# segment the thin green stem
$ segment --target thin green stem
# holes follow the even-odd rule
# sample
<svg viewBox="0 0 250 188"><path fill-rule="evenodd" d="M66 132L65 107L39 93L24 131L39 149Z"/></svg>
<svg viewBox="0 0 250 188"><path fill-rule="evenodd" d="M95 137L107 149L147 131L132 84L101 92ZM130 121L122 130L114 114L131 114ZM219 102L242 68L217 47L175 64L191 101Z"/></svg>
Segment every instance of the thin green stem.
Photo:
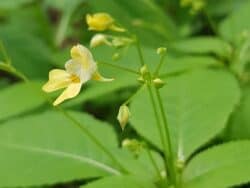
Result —
<svg viewBox="0 0 250 188"><path fill-rule="evenodd" d="M173 184L177 187L178 186L177 177L174 160L174 155L172 147L172 145L171 141L169 128L167 123L167 119L164 108L162 100L160 94L159 90L156 88L155 87L157 100L158 101L160 109L160 111L163 121L164 128L165 130L165 134L167 141L168 145L167 146L167 151L168 155L166 160L169 168L169 172L170 180L171 178Z"/></svg>
<svg viewBox="0 0 250 188"><path fill-rule="evenodd" d="M28 82L28 78L22 73L18 71L10 64L0 63L0 70L2 70L16 77L17 78L26 82Z"/></svg>
<svg viewBox="0 0 250 188"><path fill-rule="evenodd" d="M132 69L131 69L117 65L112 64L104 62L98 62L98 64L99 64L112 67L120 70L128 72L139 75L140 73L139 72Z"/></svg>
<svg viewBox="0 0 250 188"><path fill-rule="evenodd" d="M126 105L131 102L132 99L139 93L140 93L140 91L144 88L145 84L141 86L136 90L136 92L131 95L123 104L124 105Z"/></svg>
<svg viewBox="0 0 250 188"><path fill-rule="evenodd" d="M147 85L148 90L150 98L152 104L155 117L156 121L156 126L157 126L160 137L161 142L163 147L165 160L164 162L166 170L169 171L168 169L167 160L167 156L166 143L164 137L164 130L162 129L160 118L157 110L157 106L155 101L152 89L150 85Z"/></svg>
<svg viewBox="0 0 250 188"><path fill-rule="evenodd" d="M164 60L166 55L164 53L161 57L160 61L157 67L156 68L155 72L153 74L154 77L157 77L161 68L164 63Z"/></svg>
<svg viewBox="0 0 250 188"><path fill-rule="evenodd" d="M150 149L146 146L146 150L150 160L159 178L159 179L163 179L163 176L162 178L161 174L160 170L155 161L153 157L151 151L150 153Z"/></svg>
<svg viewBox="0 0 250 188"><path fill-rule="evenodd" d="M141 67L142 66L146 63L145 62L143 56L143 55L140 43L139 39L136 37L135 40L137 50L139 55Z"/></svg>
<svg viewBox="0 0 250 188"><path fill-rule="evenodd" d="M63 40L64 40L68 25L69 25L70 19L73 12L73 9L69 9L71 10L66 11L63 15L61 20L59 24L58 30L56 34L55 41L56 46L60 46L62 44Z"/></svg>

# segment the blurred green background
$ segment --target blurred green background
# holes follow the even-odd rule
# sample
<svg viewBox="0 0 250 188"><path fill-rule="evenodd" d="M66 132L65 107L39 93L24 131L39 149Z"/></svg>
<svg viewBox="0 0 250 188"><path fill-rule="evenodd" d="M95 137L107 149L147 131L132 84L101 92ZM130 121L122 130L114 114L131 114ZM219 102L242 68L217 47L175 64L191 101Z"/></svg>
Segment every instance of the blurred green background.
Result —
<svg viewBox="0 0 250 188"><path fill-rule="evenodd" d="M89 31L85 19L86 13L107 12L120 24L137 35L141 43L146 62L150 70L154 69L161 58L156 53L156 49L162 46L167 47L166 62L160 73L161 78L167 82L166 88L161 91L166 105L176 153L183 141L185 160L189 161L194 155L211 146L233 140L250 139L250 90L249 86L250 72L250 0L109 0L0 0L0 143L13 143L36 146L45 146L51 149L55 148L81 155L87 151L87 156L96 158L101 161L107 161L105 155L96 151L93 143L80 136L76 129L67 128L68 123L47 101L55 98L60 93L46 94L41 91L42 85L47 81L49 71L54 68L63 68L65 63L70 57L70 48L78 42L89 47L89 42L95 32ZM92 81L84 86L79 96L60 105L81 122L89 124L91 132L95 135L109 147L116 150L124 138L135 138L148 144L153 151L161 154L161 147L158 134L153 126L145 126L155 124L152 108L143 106L150 105L144 93L135 98L131 106L132 118L125 131L121 132L116 116L120 105L138 88L137 76L130 73L119 71L113 67L100 65L99 70L107 77L112 77L116 80L111 83L97 83ZM76 187L98 177L107 176L104 172L88 166L82 166L67 159L60 160L47 157L44 161L40 161L41 155L16 151L0 146L0 187L26 187L41 186ZM105 62L137 70L139 58L134 46L118 49L103 46L91 50L97 62ZM144 168L131 163L129 169L137 174L142 173ZM120 58L115 60L111 58L115 53L119 53ZM152 172L152 165L146 173L145 177ZM178 133L180 129L185 136L181 137ZM51 165L56 168L47 169ZM23 79L23 74L29 81ZM124 188L131 186L130 182ZM186 127L182 129L184 123Z"/></svg>

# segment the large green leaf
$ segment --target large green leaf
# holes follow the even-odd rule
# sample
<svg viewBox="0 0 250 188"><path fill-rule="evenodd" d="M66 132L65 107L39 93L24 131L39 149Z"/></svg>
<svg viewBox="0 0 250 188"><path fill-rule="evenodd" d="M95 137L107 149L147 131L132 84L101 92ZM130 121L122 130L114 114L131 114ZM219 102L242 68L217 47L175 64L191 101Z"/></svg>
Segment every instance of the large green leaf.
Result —
<svg viewBox="0 0 250 188"><path fill-rule="evenodd" d="M10 86L5 88L0 91L0 102L1 106L0 111L0 121L23 113L28 112L36 108L37 108L46 102L46 98L43 95L41 89L41 83L39 82L31 82L29 83L21 83Z"/></svg>
<svg viewBox="0 0 250 188"><path fill-rule="evenodd" d="M19 32L20 28L24 27L26 26L18 27L7 26L0 29L0 38L3 42L6 48L7 53L12 61L12 63L16 68L18 70L22 72L29 77L36 78L43 78L47 76L47 74L51 67L50 63L51 61L51 53L47 45L39 38L35 36L28 33Z"/></svg>
<svg viewBox="0 0 250 188"><path fill-rule="evenodd" d="M151 181L155 181L161 179L159 176L158 169L160 172L164 172L164 162L162 156L161 156L157 153L148 149L140 149L140 151L137 157L135 159L135 157L131 152L127 151L124 149L120 151L117 151L116 155L121 164L125 164L126 169L128 170L129 174L139 177L143 177L143 178ZM155 164L151 163L153 159ZM156 165L158 170L156 172Z"/></svg>
<svg viewBox="0 0 250 188"><path fill-rule="evenodd" d="M161 76L164 77L176 74L184 73L192 70L203 69L209 67L217 67L222 66L222 64L218 59L208 56L195 56L188 55L184 56L178 57L173 57L169 56L165 58L165 63L162 67L161 71L160 72Z"/></svg>
<svg viewBox="0 0 250 188"><path fill-rule="evenodd" d="M5 1L7 0L3 0L1 1L0 2L0 9L11 9L20 7L22 5L26 5L24 4L30 3L35 0L9 0Z"/></svg>
<svg viewBox="0 0 250 188"><path fill-rule="evenodd" d="M248 32L250 29L250 24L248 20L250 19L250 10L249 12L250 6L250 1L245 1L245 2L241 4L241 6L233 11L231 15L226 18L220 25L219 30L221 35L226 39L232 42L238 40L242 38L243 32Z"/></svg>
<svg viewBox="0 0 250 188"><path fill-rule="evenodd" d="M242 90L242 96L241 101L238 107L237 107L230 120L230 123L228 127L227 128L226 135L225 135L227 139L249 139L250 137L250 118L249 114L250 110L250 88L248 87L247 87Z"/></svg>
<svg viewBox="0 0 250 188"><path fill-rule="evenodd" d="M208 54L212 53L222 57L229 57L229 56L231 52L231 48L229 44L219 38L213 37L194 37L192 38L191 38L179 41L172 44L171 47L178 51L195 54Z"/></svg>
<svg viewBox="0 0 250 188"><path fill-rule="evenodd" d="M80 128L76 126L68 119L60 113L51 111L36 115L28 116L4 123L0 127L0 164L1 168L0 177L0 187L32 186L36 185L51 184L70 181L85 178L96 177L113 174L114 175L120 174L116 167L86 134L82 132ZM87 129L94 134L103 145L110 148L115 148L117 144L116 137L112 128L106 123L98 121L86 114L74 112L70 114L75 118Z"/></svg>
<svg viewBox="0 0 250 188"><path fill-rule="evenodd" d="M82 186L82 188L106 188L110 187L129 188L156 188L156 186L152 182L147 179L134 176L118 176L114 177L109 177L101 179L92 183L87 184L86 186Z"/></svg>
<svg viewBox="0 0 250 188"><path fill-rule="evenodd" d="M245 183L250 182L250 141L239 141L238 142L234 142L220 145L207 150L198 155L193 158L184 171L183 178L185 188L210 188L211 186L214 188L221 188L230 187L241 184Z"/></svg>
<svg viewBox="0 0 250 188"><path fill-rule="evenodd" d="M206 70L202 71L195 71L175 77L169 78L165 87L160 90L165 108L167 112L168 123L170 127L171 136L173 144L179 159L182 160L186 160L192 153L217 135L225 126L229 116L238 102L240 97L239 87L234 77L230 74L224 71L219 71ZM151 103L147 92L142 92L133 100L131 108L131 123L138 132L147 139L160 148L162 148Z"/></svg>

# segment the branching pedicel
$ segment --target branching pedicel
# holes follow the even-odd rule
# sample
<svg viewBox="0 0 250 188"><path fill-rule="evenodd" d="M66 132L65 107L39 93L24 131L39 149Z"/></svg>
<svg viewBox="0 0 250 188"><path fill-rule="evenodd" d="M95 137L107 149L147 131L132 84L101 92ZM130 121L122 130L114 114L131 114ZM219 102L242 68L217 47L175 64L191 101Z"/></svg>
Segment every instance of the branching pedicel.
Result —
<svg viewBox="0 0 250 188"><path fill-rule="evenodd" d="M132 72L138 74L138 81L142 84L133 95L120 106L117 118L123 131L128 122L131 114L128 105L141 90L146 87L149 92L151 101L155 112L157 111L157 106L160 106L160 116L156 112L157 126L164 150L165 160L165 170L167 173L169 184L178 187L176 168L167 122L166 115L163 108L159 90L166 83L158 77L161 68L164 62L164 58L166 53L166 48L158 48L156 52L161 58L160 62L153 73L150 72L146 64L145 64L143 55L138 38L134 35L130 33L124 28L119 26L109 14L105 13L97 13L92 15L88 14L86 17L86 21L89 27L89 30L98 31L104 31L108 30L120 33L120 35L109 35L101 33L98 33L93 36L90 42L90 46L92 49L101 45L105 45L116 48L125 48L135 43L140 59L139 65L140 65L139 71L135 70L130 70L127 68L109 64L116 68L125 71ZM71 52L71 59L65 63L65 70L57 69L51 70L49 74L49 80L43 87L44 92L52 92L59 89L66 88L61 95L57 98L53 104L57 105L68 99L72 98L78 95L83 84L90 80L107 81L111 81L114 79L109 79L102 77L98 71L97 63L95 61L90 51L82 45L78 44L72 47ZM164 131L161 127L163 122ZM156 94L153 94L154 90Z"/></svg>

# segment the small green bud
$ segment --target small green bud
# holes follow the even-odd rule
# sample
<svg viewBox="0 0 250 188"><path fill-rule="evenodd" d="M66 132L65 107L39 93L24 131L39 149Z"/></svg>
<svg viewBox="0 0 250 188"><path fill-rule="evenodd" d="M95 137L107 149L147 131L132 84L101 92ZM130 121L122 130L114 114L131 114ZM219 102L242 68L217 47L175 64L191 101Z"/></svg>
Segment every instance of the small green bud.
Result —
<svg viewBox="0 0 250 188"><path fill-rule="evenodd" d="M168 48L162 47L157 48L157 51L156 51L158 55L164 55L166 53L167 49Z"/></svg>
<svg viewBox="0 0 250 188"><path fill-rule="evenodd" d="M148 66L144 65L140 68L140 72L142 76L143 76L149 72L147 67Z"/></svg>
<svg viewBox="0 0 250 188"><path fill-rule="evenodd" d="M119 111L117 116L117 120L118 120L122 129L123 131L125 127L128 122L129 119L131 115L129 109L127 105L122 105L121 107L120 105Z"/></svg>
<svg viewBox="0 0 250 188"><path fill-rule="evenodd" d="M153 81L153 82L156 87L156 88L160 88L164 86L165 84L165 82L159 78L155 78Z"/></svg>
<svg viewBox="0 0 250 188"><path fill-rule="evenodd" d="M122 146L123 148L127 148L130 151L136 156L134 157L138 157L138 156L143 148L143 147L142 143L135 139L124 139L122 142Z"/></svg>
<svg viewBox="0 0 250 188"><path fill-rule="evenodd" d="M179 160L176 162L176 166L177 170L182 171L185 166L185 162L183 160Z"/></svg>

